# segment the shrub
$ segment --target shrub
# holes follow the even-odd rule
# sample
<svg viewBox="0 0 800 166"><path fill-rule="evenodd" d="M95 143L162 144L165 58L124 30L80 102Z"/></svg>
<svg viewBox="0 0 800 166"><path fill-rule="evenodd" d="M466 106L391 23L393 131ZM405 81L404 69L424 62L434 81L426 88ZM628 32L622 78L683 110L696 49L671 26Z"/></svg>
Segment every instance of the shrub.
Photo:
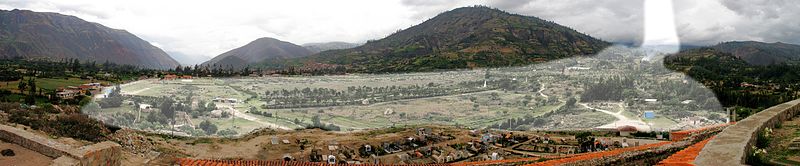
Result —
<svg viewBox="0 0 800 166"><path fill-rule="evenodd" d="M769 134L770 134L769 130L771 129L767 128L757 134L757 137L755 146L760 149L762 149L768 147L770 142L770 138Z"/></svg>
<svg viewBox="0 0 800 166"><path fill-rule="evenodd" d="M69 114L50 114L46 109L40 108L35 109L11 109L7 111L10 115L9 118L9 122L25 125L30 127L35 130L40 130L52 135L64 137L68 137L95 142L106 140L106 136L111 133L102 123L85 115L77 113Z"/></svg>
<svg viewBox="0 0 800 166"><path fill-rule="evenodd" d="M216 133L217 133L217 126L210 122L211 121L205 120L199 124L199 127L208 135L212 135Z"/></svg>
<svg viewBox="0 0 800 166"><path fill-rule="evenodd" d="M95 142L98 142L106 140L106 136L111 133L102 123L91 118L86 115L78 114L71 114L58 116L55 121L51 121L47 128L46 126L43 130L50 133L54 133L56 135L82 139Z"/></svg>
<svg viewBox="0 0 800 166"><path fill-rule="evenodd" d="M234 130L230 128L228 128L223 130L222 130L218 132L219 135L224 136L234 136L238 134L239 133Z"/></svg>

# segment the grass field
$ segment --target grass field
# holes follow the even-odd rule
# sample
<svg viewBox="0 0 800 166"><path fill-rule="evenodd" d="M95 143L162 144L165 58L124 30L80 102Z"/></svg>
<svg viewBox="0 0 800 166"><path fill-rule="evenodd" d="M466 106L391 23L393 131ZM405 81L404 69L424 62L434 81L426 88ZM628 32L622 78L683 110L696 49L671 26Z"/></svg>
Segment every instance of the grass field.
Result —
<svg viewBox="0 0 800 166"><path fill-rule="evenodd" d="M54 90L60 87L74 86L78 86L82 84L91 83L91 80L86 79L74 78L63 79L41 78L36 78L35 80L37 88L40 88L50 90ZM18 86L20 81L26 81L31 77L25 77L23 80L6 82L0 82L0 89L9 90L13 92L19 92Z"/></svg>

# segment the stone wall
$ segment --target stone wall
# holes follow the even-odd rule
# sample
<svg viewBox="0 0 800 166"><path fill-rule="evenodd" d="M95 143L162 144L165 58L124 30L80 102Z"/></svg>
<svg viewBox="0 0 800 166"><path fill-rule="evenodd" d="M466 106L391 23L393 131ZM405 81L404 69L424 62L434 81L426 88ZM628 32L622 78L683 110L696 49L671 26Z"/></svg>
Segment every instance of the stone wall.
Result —
<svg viewBox="0 0 800 166"><path fill-rule="evenodd" d="M108 141L82 147L78 149L81 155L80 162L83 165L120 165L121 153L121 146L116 143Z"/></svg>
<svg viewBox="0 0 800 166"><path fill-rule="evenodd" d="M752 148L756 140L756 135L768 127L772 127L800 113L800 99L796 100L774 106L759 112L726 128L707 144L700 153L694 162L695 165L724 165L728 166L737 165L745 165L747 154L752 154Z"/></svg>
<svg viewBox="0 0 800 166"><path fill-rule="evenodd" d="M55 159L53 165L120 165L121 150L121 146L116 143L108 141L76 148L59 142L55 140L40 136L34 133L10 126L0 125L0 140L16 144Z"/></svg>
<svg viewBox="0 0 800 166"><path fill-rule="evenodd" d="M72 148L69 146L48 138L42 137L33 133L17 128L9 126L4 125L0 125L0 138L4 141L16 144L31 150L35 151L44 155L52 158L56 158L60 157L64 155L69 155Z"/></svg>

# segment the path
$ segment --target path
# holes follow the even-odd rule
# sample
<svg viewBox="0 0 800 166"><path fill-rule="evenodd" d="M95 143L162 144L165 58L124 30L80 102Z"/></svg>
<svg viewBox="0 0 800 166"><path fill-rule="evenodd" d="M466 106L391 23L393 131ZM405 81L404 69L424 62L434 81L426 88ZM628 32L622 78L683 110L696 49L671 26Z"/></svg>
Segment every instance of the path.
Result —
<svg viewBox="0 0 800 166"><path fill-rule="evenodd" d="M230 106L226 106L231 110L234 111L233 115L240 118L255 122L265 126L269 128L273 128L285 130L293 130L293 129L283 126L272 123L261 121L261 120L257 118L241 112L238 110Z"/></svg>
<svg viewBox="0 0 800 166"><path fill-rule="evenodd" d="M144 91L152 89L149 87L146 88L130 92L128 92L122 91L121 94L130 95L135 95Z"/></svg>
<svg viewBox="0 0 800 166"><path fill-rule="evenodd" d="M541 84L541 86L539 90L537 91L540 95L541 96L545 98L545 99L549 98L549 96L544 94L544 93L541 92L546 89L545 84Z"/></svg>
<svg viewBox="0 0 800 166"><path fill-rule="evenodd" d="M593 108L589 106L585 103L579 103L580 105L590 109L593 110L600 111L600 112L614 116L614 117L618 119L614 122L604 125L595 128L616 128L622 126L628 125L636 127L638 131L649 131L651 130L650 125L644 122L639 119L631 119L621 114L624 112L624 106L623 108L621 104L622 103L618 103L623 110L621 110L617 112L613 112L606 110L595 108Z"/></svg>

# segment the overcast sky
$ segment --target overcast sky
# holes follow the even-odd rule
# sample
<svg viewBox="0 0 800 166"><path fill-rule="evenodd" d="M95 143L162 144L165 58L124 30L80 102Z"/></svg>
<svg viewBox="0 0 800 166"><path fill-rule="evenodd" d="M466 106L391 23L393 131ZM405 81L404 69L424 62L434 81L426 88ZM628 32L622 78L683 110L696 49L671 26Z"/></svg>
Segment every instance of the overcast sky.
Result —
<svg viewBox="0 0 800 166"><path fill-rule="evenodd" d="M43 12L55 12L76 16L88 21L97 22L112 28L127 30L174 55L180 54L204 60L245 44L260 37L271 37L297 44L334 41L357 42L381 38L391 33L420 23L440 13L454 8L479 4L498 8L513 13L538 17L564 25L593 36L612 42L640 43L643 37L643 2L634 0L568 0L563 1L543 0L332 0L313 0L248 1L240 0L210 1L186 0L137 0L133 1L101 0L0 0L0 9L25 9ZM681 42L694 45L705 45L734 40L752 40L768 42L800 43L800 0L674 0L675 21Z"/></svg>

